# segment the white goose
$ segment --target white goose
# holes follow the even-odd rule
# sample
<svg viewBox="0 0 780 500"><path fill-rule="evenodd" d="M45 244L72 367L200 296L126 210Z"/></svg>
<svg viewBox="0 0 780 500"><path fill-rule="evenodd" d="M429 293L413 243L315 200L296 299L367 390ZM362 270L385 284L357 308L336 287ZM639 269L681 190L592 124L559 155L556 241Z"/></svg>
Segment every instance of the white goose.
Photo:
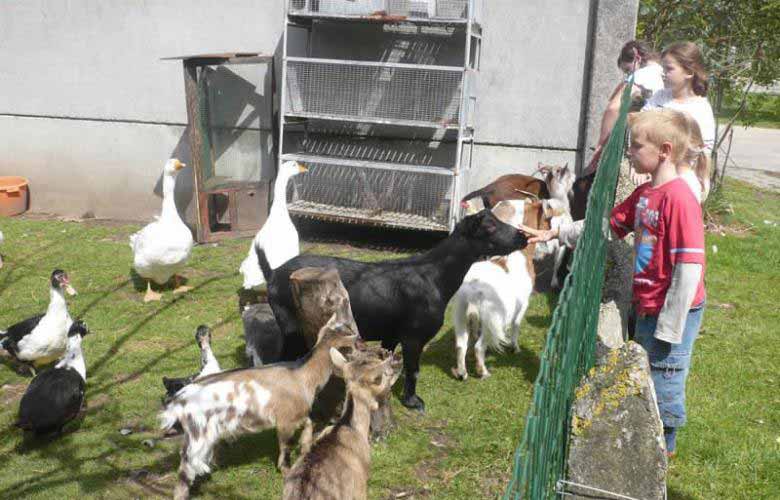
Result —
<svg viewBox="0 0 780 500"><path fill-rule="evenodd" d="M258 257L255 248L258 247L264 249L271 269L275 269L299 254L299 236L289 216L286 201L286 190L289 179L295 175L308 171L306 167L296 161L287 161L280 167L274 186L274 200L268 218L251 243L247 256L242 263L239 270L243 276L243 288L248 289L256 289L265 284L266 280L259 265Z"/></svg>
<svg viewBox="0 0 780 500"><path fill-rule="evenodd" d="M176 286L174 293L186 292L190 287L179 286L179 277L176 273L185 265L189 257L194 243L190 230L181 219L176 208L174 197L175 182L178 171L187 166L177 159L169 159L164 166L162 191L163 199L161 215L138 232L130 236L130 245L134 254L134 267L137 273L147 281L147 291L143 301L161 300L161 294L151 290L151 281L163 285L173 276Z"/></svg>

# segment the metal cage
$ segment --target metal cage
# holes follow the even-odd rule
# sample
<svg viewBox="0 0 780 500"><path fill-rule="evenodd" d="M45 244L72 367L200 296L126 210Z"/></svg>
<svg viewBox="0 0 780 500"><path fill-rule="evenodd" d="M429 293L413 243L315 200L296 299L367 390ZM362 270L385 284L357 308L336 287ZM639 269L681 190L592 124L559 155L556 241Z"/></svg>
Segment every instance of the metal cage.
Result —
<svg viewBox="0 0 780 500"><path fill-rule="evenodd" d="M342 222L433 231L450 231L461 214L458 202L471 166L481 32L477 19L479 0L288 0L282 70L279 161L298 160L310 166L309 174L296 176L288 193L290 214ZM294 139L301 134L307 139Z"/></svg>
<svg viewBox="0 0 780 500"><path fill-rule="evenodd" d="M298 160L303 162L310 168L306 175L296 176L288 189L288 209L294 215L309 216L344 222L439 231L447 231L451 201L450 194L453 178L451 170L368 162L356 160L317 158L298 156Z"/></svg>
<svg viewBox="0 0 780 500"><path fill-rule="evenodd" d="M465 21L468 17L469 0L289 0L288 7L288 13L292 15L341 16L369 17L389 16L411 20L458 20Z"/></svg>

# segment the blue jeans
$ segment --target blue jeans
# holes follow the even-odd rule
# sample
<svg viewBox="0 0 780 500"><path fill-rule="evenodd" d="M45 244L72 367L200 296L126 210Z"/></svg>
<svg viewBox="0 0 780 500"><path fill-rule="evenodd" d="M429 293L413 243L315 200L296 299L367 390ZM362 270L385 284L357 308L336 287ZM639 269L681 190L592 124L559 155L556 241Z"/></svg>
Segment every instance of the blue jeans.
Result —
<svg viewBox="0 0 780 500"><path fill-rule="evenodd" d="M703 317L704 304L689 311L684 328L682 344L673 344L656 339L654 335L656 328L657 316L638 316L636 325L635 340L647 351L661 419L665 428L675 428L683 426L686 422L685 397L685 386L691 363L691 358L695 341L699 332Z"/></svg>

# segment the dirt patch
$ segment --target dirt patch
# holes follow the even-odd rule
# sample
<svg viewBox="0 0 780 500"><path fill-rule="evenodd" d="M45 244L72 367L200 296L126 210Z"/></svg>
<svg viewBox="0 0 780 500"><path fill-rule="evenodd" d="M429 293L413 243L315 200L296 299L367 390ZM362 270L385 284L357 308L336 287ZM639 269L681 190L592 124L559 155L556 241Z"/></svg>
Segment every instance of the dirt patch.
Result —
<svg viewBox="0 0 780 500"><path fill-rule="evenodd" d="M705 231L710 233L717 234L721 236L727 236L746 237L752 235L755 230L755 226L748 224L730 223L732 224L723 224L714 219L710 219L705 224Z"/></svg>
<svg viewBox="0 0 780 500"><path fill-rule="evenodd" d="M107 404L112 400L107 394L99 394L99 395L86 399L86 411L97 411L103 408Z"/></svg>
<svg viewBox="0 0 780 500"><path fill-rule="evenodd" d="M21 383L17 384L6 384L0 387L0 403L4 406L8 406L20 399L24 393L27 387L27 383Z"/></svg>
<svg viewBox="0 0 780 500"><path fill-rule="evenodd" d="M114 375L112 378L115 384L118 385L133 381L138 379L144 374L141 372L137 372L135 373L125 374L119 373Z"/></svg>
<svg viewBox="0 0 780 500"><path fill-rule="evenodd" d="M176 482L176 472L172 471L164 474L158 474L152 473L144 469L138 469L130 472L129 476L125 478L122 482L129 492L133 497L150 498L169 498Z"/></svg>
<svg viewBox="0 0 780 500"><path fill-rule="evenodd" d="M81 217L61 215L57 214L42 212L29 212L29 211L17 217L23 220L41 220L56 221L84 223L89 226L94 227L109 227L111 228L137 224L143 224L143 221L121 220L102 218L95 218L88 213L85 214Z"/></svg>

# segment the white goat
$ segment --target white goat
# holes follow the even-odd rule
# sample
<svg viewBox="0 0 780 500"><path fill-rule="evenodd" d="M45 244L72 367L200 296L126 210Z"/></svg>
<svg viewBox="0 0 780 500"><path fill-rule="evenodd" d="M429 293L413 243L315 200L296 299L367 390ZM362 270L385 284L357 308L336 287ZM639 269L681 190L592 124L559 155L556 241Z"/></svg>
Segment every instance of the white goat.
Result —
<svg viewBox="0 0 780 500"><path fill-rule="evenodd" d="M563 166L546 166L540 167L539 171L544 174L545 181L550 195L550 200L544 200L544 216L549 222L551 229L558 229L562 222L572 222L570 203L570 199L573 194L573 188L576 178L572 169L568 169L568 163ZM534 259L541 259L550 254L555 254L551 287L555 289L559 288L559 269L562 264L566 249L556 238L546 243L537 244Z"/></svg>
<svg viewBox="0 0 780 500"><path fill-rule="evenodd" d="M452 371L455 377L465 381L467 377L465 359L470 335L477 339L474 346L477 363L477 375L483 378L491 376L485 365L485 354L487 347L500 352L507 345L511 343L517 352L519 348L518 341L520 325L528 306L529 298L533 288L533 282L528 269L526 258L520 249L504 257L495 257L489 260L473 264L466 275L461 286L454 296L454 323L457 365ZM498 203L495 208L496 213L507 212L501 220L508 220L510 224L518 226L525 220L525 200L506 200Z"/></svg>
<svg viewBox="0 0 780 500"><path fill-rule="evenodd" d="M562 264L566 250L565 245L561 244L557 238L553 238L552 240L536 244L534 259L539 260L550 254L554 254L554 262L553 273L551 281L551 286L554 290L560 286L558 277L560 268ZM569 207L568 202L562 202L557 199L543 200L544 218L549 221L550 229L557 229L565 222L572 223L572 218L568 209Z"/></svg>

